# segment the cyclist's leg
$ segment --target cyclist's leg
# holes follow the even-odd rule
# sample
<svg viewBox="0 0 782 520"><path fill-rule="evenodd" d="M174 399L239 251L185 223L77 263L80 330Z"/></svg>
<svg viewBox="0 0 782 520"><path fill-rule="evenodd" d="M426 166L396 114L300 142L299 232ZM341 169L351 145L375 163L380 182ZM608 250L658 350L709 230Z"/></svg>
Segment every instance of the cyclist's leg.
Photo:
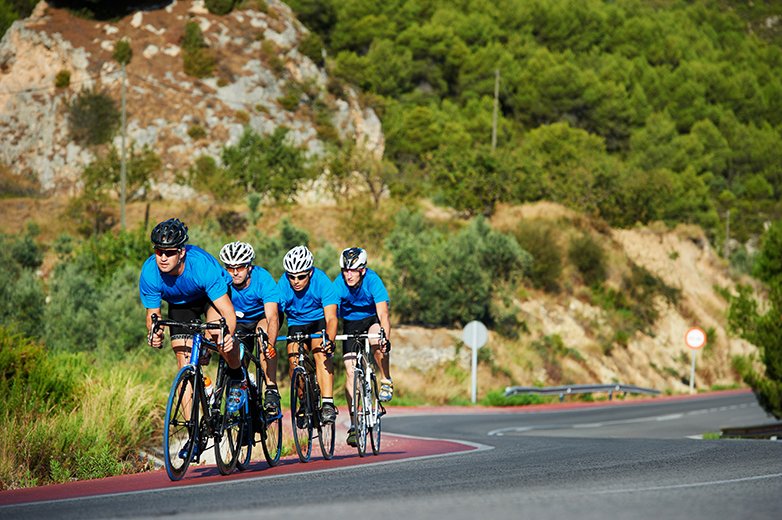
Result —
<svg viewBox="0 0 782 520"><path fill-rule="evenodd" d="M393 383L390 372L389 353L383 353L379 344L379 340L374 340L369 341L372 347L374 360L379 373L380 391L381 401L391 401L393 394ZM380 330L380 324L376 322L370 326L368 332L371 334L377 334Z"/></svg>
<svg viewBox="0 0 782 520"><path fill-rule="evenodd" d="M274 348L274 341L270 338L266 353L268 357L261 351L259 354L260 363L264 374L264 381L262 382L266 389L263 396L265 409L267 413L274 415L280 410L280 401L279 392L277 384L277 362L276 351ZM257 322L256 330L265 332L268 327L268 322L265 317ZM258 338L259 345L261 345L261 338Z"/></svg>
<svg viewBox="0 0 782 520"><path fill-rule="evenodd" d="M176 358L178 370L189 363L191 354L192 338L192 334L186 329L178 327L171 327L170 332L172 349ZM201 302L181 305L169 304L168 318L175 321L184 322L189 322L193 320L201 319L203 306ZM190 419L192 389L188 389L184 398L183 407L185 418Z"/></svg>

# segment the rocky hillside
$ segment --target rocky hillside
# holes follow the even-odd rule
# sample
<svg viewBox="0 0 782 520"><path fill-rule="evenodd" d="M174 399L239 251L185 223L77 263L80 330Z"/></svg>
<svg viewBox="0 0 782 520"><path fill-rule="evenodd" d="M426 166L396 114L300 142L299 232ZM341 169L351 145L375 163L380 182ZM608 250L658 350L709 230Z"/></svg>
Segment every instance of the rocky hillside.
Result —
<svg viewBox="0 0 782 520"><path fill-rule="evenodd" d="M265 135L282 126L290 129L289 138L312 154L322 153L324 145L322 134L324 124L342 139L361 139L378 154L382 154L384 143L380 123L373 111L361 107L354 91L329 82L326 72L298 50L307 32L286 5L275 0L246 5L265 5L265 10L249 8L221 16L211 15L200 1L172 1L160 9L140 11L116 21L105 22L83 19L41 1L29 18L15 22L0 44L0 160L18 174L27 173L36 176L45 192L71 193L78 188L79 172L93 159L96 151L78 146L70 139L67 108L74 96L83 89L105 90L118 104L121 96L121 75L119 65L111 58L117 40L129 39L134 56L127 69L129 87L127 101L129 139L139 146L148 145L161 156L167 176L155 187L164 197L173 198L187 193L172 183L175 173L187 169L196 157L205 153L218 158L223 145L236 143L246 125ZM217 64L211 78L197 79L184 74L181 45L186 25L190 20L198 23ZM70 73L70 86L56 88L56 77L62 70ZM299 98L282 106L280 100L292 94ZM191 138L193 126L205 130Z"/></svg>
<svg viewBox="0 0 782 520"><path fill-rule="evenodd" d="M637 331L623 345L604 341L614 336L610 310L590 302L588 289L576 283L557 294L528 290L519 295L516 302L526 329L517 340L505 339L492 331L479 365L479 398L506 385L620 383L637 385L671 393L688 392L691 357L683 339L688 328L699 326L709 333L709 343L697 356L695 385L700 389L729 386L742 383L730 364L733 357L757 352L753 345L729 335L726 329L728 303L723 295L734 290L737 280L698 227L684 226L669 230L663 226L629 229L589 229L608 254L609 276L605 286L618 287L622 277L632 264L643 268L669 286L680 291L677 301L670 302L660 296L655 299L657 318L648 331ZM461 344L461 332L411 327L395 331L395 356L392 360L405 387L422 392L436 386L443 401L468 397L470 350ZM592 225L584 217L555 204L540 203L518 207L502 207L493 218L493 226L508 230L522 221L553 221L561 231L559 237L564 243L570 234L579 233ZM561 339L561 349L552 360L542 353L554 348L543 340L557 336ZM452 370L454 359L459 370Z"/></svg>

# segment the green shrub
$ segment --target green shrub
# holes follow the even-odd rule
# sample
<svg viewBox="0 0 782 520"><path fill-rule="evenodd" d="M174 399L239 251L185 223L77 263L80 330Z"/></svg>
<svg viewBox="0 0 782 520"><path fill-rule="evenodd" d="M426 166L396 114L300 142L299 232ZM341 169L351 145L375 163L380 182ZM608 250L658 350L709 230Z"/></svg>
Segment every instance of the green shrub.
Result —
<svg viewBox="0 0 782 520"><path fill-rule="evenodd" d="M519 245L532 255L532 265L529 273L529 277L534 287L550 292L557 292L560 287L560 278L562 271L562 253L558 244L558 233L554 224L543 221L522 221L516 229L514 234Z"/></svg>
<svg viewBox="0 0 782 520"><path fill-rule="evenodd" d="M189 137L194 140L198 140L203 138L207 135L206 131L202 126L198 124L194 124L189 127L187 131Z"/></svg>
<svg viewBox="0 0 782 520"><path fill-rule="evenodd" d="M568 256L571 263L573 263L581 274L585 284L590 286L602 283L606 278L605 254L602 248L591 235L585 234L571 240L568 252Z"/></svg>
<svg viewBox="0 0 782 520"><path fill-rule="evenodd" d="M556 399L551 396L544 396L537 394L517 394L506 397L503 391L495 390L489 392L485 397L480 400L480 404L486 406L523 406L541 404L552 402Z"/></svg>
<svg viewBox="0 0 782 520"><path fill-rule="evenodd" d="M233 10L236 0L205 0L205 4L210 13L218 15L224 15L229 13Z"/></svg>
<svg viewBox="0 0 782 520"><path fill-rule="evenodd" d="M514 284L525 274L531 262L529 255L512 238L492 230L483 218L476 219L458 233L449 235L439 232L425 222L420 214L403 211L398 214L395 227L386 240L386 250L390 252L393 262L391 278L400 282L390 288L395 309L403 322L442 325L465 323L474 319L492 323L490 309L493 292L503 283Z"/></svg>
<svg viewBox="0 0 782 520"><path fill-rule="evenodd" d="M296 111L301 101L302 95L301 89L298 85L291 83L285 85L283 96L276 99L285 110L292 112Z"/></svg>
<svg viewBox="0 0 782 520"><path fill-rule="evenodd" d="M303 38L298 47L300 52L312 60L317 66L324 66L323 52L323 42L320 36L314 32L310 32Z"/></svg>
<svg viewBox="0 0 782 520"><path fill-rule="evenodd" d="M198 22L190 21L185 26L185 32L182 45L182 52L184 72L189 75L198 78L204 78L212 75L216 62L215 54L208 47Z"/></svg>
<svg viewBox="0 0 782 520"><path fill-rule="evenodd" d="M55 88L67 88L70 84L71 74L69 70L62 69L58 72L55 78Z"/></svg>
<svg viewBox="0 0 782 520"><path fill-rule="evenodd" d="M225 169L218 166L214 158L205 155L197 158L189 170L189 180L191 185L198 191L212 195L218 201L223 202L232 201L240 194L238 189L239 185L238 180L229 175Z"/></svg>
<svg viewBox="0 0 782 520"><path fill-rule="evenodd" d="M98 145L110 141L119 126L120 120L120 115L113 99L105 92L96 92L92 90L83 90L72 102L69 109L70 132L73 139L83 145Z"/></svg>

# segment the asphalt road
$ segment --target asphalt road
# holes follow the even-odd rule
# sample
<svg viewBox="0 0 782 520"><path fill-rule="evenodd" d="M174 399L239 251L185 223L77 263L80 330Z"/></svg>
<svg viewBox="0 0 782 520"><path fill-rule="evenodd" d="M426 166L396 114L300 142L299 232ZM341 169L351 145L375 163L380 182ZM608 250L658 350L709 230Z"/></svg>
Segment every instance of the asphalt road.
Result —
<svg viewBox="0 0 782 520"><path fill-rule="evenodd" d="M477 449L450 455L392 461L354 466L301 465L302 473L257 476L148 491L0 507L0 518L149 518L172 517L203 518L290 518L454 519L497 518L658 519L782 519L782 441L735 440L704 440L693 437L725 427L770 422L749 393L724 393L688 399L673 399L561 409L553 406L544 410L485 413L430 410L403 416L405 409L398 408L383 421L387 432L464 441Z"/></svg>

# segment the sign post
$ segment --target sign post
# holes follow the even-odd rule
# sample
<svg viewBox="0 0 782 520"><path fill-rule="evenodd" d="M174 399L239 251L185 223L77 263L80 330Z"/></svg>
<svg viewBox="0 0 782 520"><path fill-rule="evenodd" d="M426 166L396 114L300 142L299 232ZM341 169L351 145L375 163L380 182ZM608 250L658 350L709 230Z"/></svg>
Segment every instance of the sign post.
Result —
<svg viewBox="0 0 782 520"><path fill-rule="evenodd" d="M693 327L688 330L685 335L685 342L691 351L691 370L689 384L690 393L694 392L695 371L697 351L705 346L707 338L706 334L700 327Z"/></svg>
<svg viewBox="0 0 782 520"><path fill-rule="evenodd" d="M471 402L476 404L477 382L477 352L486 342L488 338L488 331L486 327L482 322L474 320L468 323L463 330L463 342L472 349L471 374Z"/></svg>

